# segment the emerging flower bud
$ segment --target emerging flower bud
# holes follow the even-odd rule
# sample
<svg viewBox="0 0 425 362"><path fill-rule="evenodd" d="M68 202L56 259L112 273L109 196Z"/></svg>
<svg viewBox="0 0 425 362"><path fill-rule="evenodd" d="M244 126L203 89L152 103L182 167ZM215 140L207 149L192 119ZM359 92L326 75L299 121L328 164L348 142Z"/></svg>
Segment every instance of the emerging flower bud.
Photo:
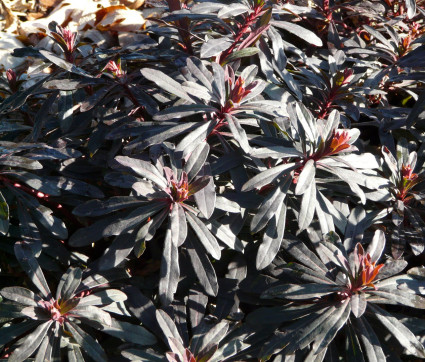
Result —
<svg viewBox="0 0 425 362"><path fill-rule="evenodd" d="M115 79L122 79L126 76L126 72L122 70L121 62L120 58L117 63L113 60L110 60L106 65L101 71L101 73L103 73L110 72Z"/></svg>
<svg viewBox="0 0 425 362"><path fill-rule="evenodd" d="M15 93L18 89L17 82L17 76L15 72L11 69L9 69L6 71L6 75L9 86L11 90L11 91Z"/></svg>
<svg viewBox="0 0 425 362"><path fill-rule="evenodd" d="M365 252L361 244L359 242L355 248L354 252L357 259L357 263L358 268L355 273L354 278L354 282L351 288L354 292L363 289L367 287L371 287L376 288L372 282L374 281L378 274L380 269L385 265L383 264L376 265L376 261L372 263L370 254Z"/></svg>
<svg viewBox="0 0 425 362"><path fill-rule="evenodd" d="M410 165L404 166L406 165L402 165L401 174L403 179L406 180L411 181L417 178L418 176L417 174L413 173L413 170Z"/></svg>
<svg viewBox="0 0 425 362"><path fill-rule="evenodd" d="M338 153L350 147L348 143L351 138L348 133L348 131L338 130L334 130L330 145L328 147L328 152L325 154L330 155Z"/></svg>

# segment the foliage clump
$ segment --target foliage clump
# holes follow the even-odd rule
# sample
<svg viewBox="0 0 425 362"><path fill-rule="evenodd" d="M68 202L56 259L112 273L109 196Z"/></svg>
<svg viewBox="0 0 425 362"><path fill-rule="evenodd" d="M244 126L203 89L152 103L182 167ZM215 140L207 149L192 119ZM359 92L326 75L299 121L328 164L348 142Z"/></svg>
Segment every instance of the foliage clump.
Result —
<svg viewBox="0 0 425 362"><path fill-rule="evenodd" d="M242 0L235 2L170 0L140 8L148 23L137 31L134 44L106 49L55 21L44 32L55 46L48 49L28 47L14 50L14 56L27 58L21 67L4 71L0 86L0 352L11 361L89 360L195 361L338 360L371 361L425 359L425 321L420 312L425 309L424 130L424 10L422 1L288 1Z"/></svg>

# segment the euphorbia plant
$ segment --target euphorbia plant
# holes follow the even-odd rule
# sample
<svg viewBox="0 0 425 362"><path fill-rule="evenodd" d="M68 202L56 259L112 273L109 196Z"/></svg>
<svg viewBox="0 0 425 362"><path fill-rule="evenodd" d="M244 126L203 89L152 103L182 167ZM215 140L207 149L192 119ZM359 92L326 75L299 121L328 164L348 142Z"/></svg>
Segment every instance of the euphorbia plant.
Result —
<svg viewBox="0 0 425 362"><path fill-rule="evenodd" d="M64 53L65 58L68 62L73 63L75 59L75 54L77 47L77 33L72 31L67 27L63 27L55 22L51 22L49 25L50 33L51 38L55 40L55 41L60 47Z"/></svg>
<svg viewBox="0 0 425 362"><path fill-rule="evenodd" d="M38 294L22 286L6 287L0 290L0 295L14 305L21 307L17 316L9 318L18 322L2 328L1 344L6 344L18 337L23 336L12 351L7 351L10 355L8 360L14 362L22 362L36 353L35 359L48 361L60 358L60 349L67 345L69 359L78 358L83 361L82 350L96 361L106 361L107 357L101 345L88 333L80 326L85 324L91 327L125 340L144 345L154 344L157 339L142 327L114 319L104 307L126 300L126 295L121 291L106 287L109 280L99 275L89 276L83 280L82 270L78 268L70 268L62 277L56 289L56 297L52 293L30 245L25 242L17 242L15 246L15 252L18 260L38 290ZM0 306L6 307L4 301ZM119 278L122 274L117 273Z"/></svg>
<svg viewBox="0 0 425 362"><path fill-rule="evenodd" d="M419 255L424 251L425 245L425 240L423 234L425 230L425 223L422 217L423 213L419 205L423 197L422 187L421 183L424 181L423 164L417 163L418 157L416 150L409 152L409 146L406 139L402 138L398 141L397 148L397 158L386 148L381 149L384 159L387 172L390 173L390 195L386 194L381 191L379 201L391 202L391 206L392 226L390 226L391 234L390 238L392 253L395 258L399 258L403 254L406 244L409 244L414 254Z"/></svg>
<svg viewBox="0 0 425 362"><path fill-rule="evenodd" d="M394 261L378 264L385 246L384 233L378 229L366 250L348 235L343 244L335 233L330 233L311 250L302 242L292 237L284 240L284 249L296 261L281 265L282 274L292 278L292 285L283 280L263 292L262 298L276 301L280 300L284 304L279 309L275 308L275 321L261 321L268 312L267 308L257 310L248 318L251 322L272 325L280 320L286 321L285 313L290 313L297 321L282 325L283 330L276 333L261 350L261 360L268 360L272 355L281 351L285 354L297 353L305 358L323 358L337 334L345 332L347 355L351 353L357 354L361 349L368 360L386 360L385 353L382 347L383 333L374 326L376 320L406 349L407 353L419 357L425 357L425 348L412 332L387 310L380 308L378 304L390 304L421 309L425 309L425 299L421 290L424 281L423 277L407 274L395 275L407 266L406 262ZM355 343L347 342L354 338ZM369 347L373 343L373 348Z"/></svg>
<svg viewBox="0 0 425 362"><path fill-rule="evenodd" d="M70 243L75 246L83 246L98 240L105 236L117 235L111 246L95 265L103 270L119 264L133 251L139 258L145 250L146 242L152 239L165 220L168 219L165 234L164 247L160 273L159 290L161 300L164 305L170 304L177 287L180 275L179 260L179 247L185 243L190 250L189 254L201 281L208 294L215 295L218 287L216 277L208 258L204 255L205 251L217 260L221 258L221 248L216 237L232 247L241 250L241 243L231 231L223 226L217 229L209 220L214 212L216 200L216 193L209 165L206 161L209 147L205 142L195 148L188 159L181 159L176 152L164 146L169 158L168 167L165 163L166 157L162 156L154 159L154 164L148 161L124 156L115 157L116 165L124 166L126 170L131 169L138 177L122 174L118 182L114 181L116 174L108 179L113 185L132 189L130 196L119 196L104 200L92 200L75 208L73 213L78 216L99 216L115 213L87 227L79 230L70 238Z"/></svg>
<svg viewBox="0 0 425 362"><path fill-rule="evenodd" d="M326 120L315 120L310 112L301 104L296 104L288 108L290 115L290 120L275 125L281 129L281 134L274 141L269 138L260 143L265 147L253 149L250 153L250 157L269 160L261 171L244 184L242 191L266 188L271 190L266 196L259 209L252 219L251 226L252 232L258 232L267 226L257 257L257 268L261 269L267 266L279 250L279 246L284 235L284 227L286 218L287 196L291 189L291 185L296 184L292 193L296 196L301 196L300 208L297 209L299 230L304 230L310 225L316 212L323 232L334 230L334 224L341 228L340 216L331 203L326 199L325 195L333 193L332 186L320 183L320 190L316 185L316 177L323 172L332 174L349 186L352 192L360 198L362 203L366 203L366 196L360 186L372 189L382 188L388 182L384 179L373 175L372 169L380 166L375 157L367 153L358 156L352 152L358 150L352 145L356 140L360 131L356 129L338 129L339 121L339 113L334 110ZM272 231L277 228L276 232Z"/></svg>

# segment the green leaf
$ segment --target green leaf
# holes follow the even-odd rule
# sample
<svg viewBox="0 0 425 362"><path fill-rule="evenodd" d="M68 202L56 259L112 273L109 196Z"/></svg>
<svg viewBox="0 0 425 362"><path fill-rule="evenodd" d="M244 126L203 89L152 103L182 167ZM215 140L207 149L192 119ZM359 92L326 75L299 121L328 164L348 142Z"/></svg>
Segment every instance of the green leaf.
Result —
<svg viewBox="0 0 425 362"><path fill-rule="evenodd" d="M255 55L259 53L259 49L254 47L248 47L248 48L237 50L231 53L225 60L225 64L244 57L249 57ZM261 30L263 30L267 27L263 27L263 29Z"/></svg>

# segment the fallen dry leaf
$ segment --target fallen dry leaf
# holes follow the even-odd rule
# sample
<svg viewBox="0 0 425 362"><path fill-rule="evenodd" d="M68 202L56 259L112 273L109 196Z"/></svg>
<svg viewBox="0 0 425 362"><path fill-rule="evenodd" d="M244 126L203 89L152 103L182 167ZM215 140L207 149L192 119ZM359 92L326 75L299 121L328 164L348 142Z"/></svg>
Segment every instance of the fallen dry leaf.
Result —
<svg viewBox="0 0 425 362"><path fill-rule="evenodd" d="M0 13L5 19L5 23L4 28L5 30L10 29L13 25L17 26L17 18L5 3L3 0L0 0Z"/></svg>
<svg viewBox="0 0 425 362"><path fill-rule="evenodd" d="M114 6L104 9L99 10L96 14L96 18L101 20L97 21L96 28L103 31L107 30L114 31L128 31L132 32L140 30L144 26L145 20L142 15L139 11L129 9L122 5L120 6Z"/></svg>

